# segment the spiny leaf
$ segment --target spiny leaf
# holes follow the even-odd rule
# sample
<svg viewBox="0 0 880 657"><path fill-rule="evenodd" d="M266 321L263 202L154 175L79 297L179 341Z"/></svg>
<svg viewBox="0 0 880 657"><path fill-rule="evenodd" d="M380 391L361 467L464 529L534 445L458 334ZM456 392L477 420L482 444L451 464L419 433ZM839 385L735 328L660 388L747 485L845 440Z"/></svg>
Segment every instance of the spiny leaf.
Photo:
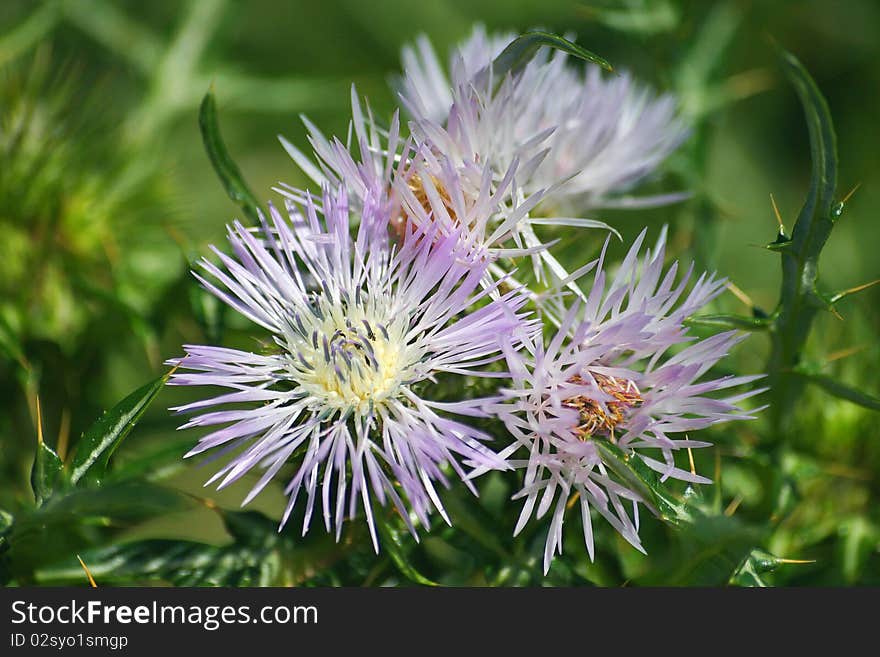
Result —
<svg viewBox="0 0 880 657"><path fill-rule="evenodd" d="M84 433L78 443L77 448L70 466L70 482L75 485L85 478L89 481L95 482L103 478L106 473L110 457L119 445L127 436L166 383L171 373L171 370L154 381L139 388L106 413L88 429Z"/></svg>
<svg viewBox="0 0 880 657"><path fill-rule="evenodd" d="M204 97L201 104L199 114L199 124L205 149L217 174L221 181L230 199L240 206L248 218L255 223L259 223L259 203L247 184L240 170L230 155L221 135L218 122L215 97L212 88Z"/></svg>
<svg viewBox="0 0 880 657"><path fill-rule="evenodd" d="M228 559L226 568L219 567L224 555L221 547L190 541L151 539L91 550L82 555L89 564L89 569L94 577L108 583L133 583L159 581L165 580L178 585L199 586L245 584L253 583L249 577L234 578L230 575L235 569L232 562L238 560ZM76 582L82 580L82 568L70 558L59 564L38 570L36 575L37 581L45 583ZM254 563L254 570L259 570L258 564Z"/></svg>
<svg viewBox="0 0 880 657"><path fill-rule="evenodd" d="M560 36L551 33L540 31L531 31L523 34L514 39L494 60L491 65L481 70L475 77L475 81L478 86L485 84L490 74L500 81L508 73L515 74L522 70L541 48L545 46L557 49L567 54L598 65L609 71L614 70L607 60Z"/></svg>
<svg viewBox="0 0 880 657"><path fill-rule="evenodd" d="M684 505L668 494L660 483L658 475L639 458L626 455L617 445L602 440L593 441L597 447L606 466L626 484L642 497L647 507L654 513L665 520L672 522L676 522L688 519L689 515Z"/></svg>
<svg viewBox="0 0 880 657"><path fill-rule="evenodd" d="M41 403L38 395L36 399L37 439L37 448L31 471L31 486L37 506L41 506L54 492L55 485L63 468L63 464L57 453L44 443Z"/></svg>
<svg viewBox="0 0 880 657"><path fill-rule="evenodd" d="M750 525L735 517L729 517L722 514L707 514L698 505L691 509L690 520L682 525L672 536L672 540L664 550L652 551L656 558L655 564L642 583L651 586L722 586L728 583L732 573L737 569L754 546L764 540L765 532L763 528Z"/></svg>
<svg viewBox="0 0 880 657"><path fill-rule="evenodd" d="M880 411L880 399L848 385L830 376L809 371L802 369L794 369L795 374L808 381L817 385L830 394L834 396L851 402L872 410Z"/></svg>
<svg viewBox="0 0 880 657"><path fill-rule="evenodd" d="M18 518L17 525L20 530L27 526L73 525L79 522L87 523L97 519L104 519L117 524L125 524L184 508L191 503L191 499L179 492L166 487L143 482L133 481L129 482L109 482L105 486L67 490L53 497L49 502L32 514Z"/></svg>
<svg viewBox="0 0 880 657"><path fill-rule="evenodd" d="M732 585L764 587L768 586L761 576L776 570L780 565L796 563L810 563L812 562L779 558L759 548L755 548L746 556L731 576L728 583Z"/></svg>
<svg viewBox="0 0 880 657"><path fill-rule="evenodd" d="M197 541L153 539L142 540L92 550L81 554L92 573L99 581L116 584L125 584L163 581L179 586L291 586L301 583L338 558L346 548L325 534L294 541L290 535L277 532L277 522L257 512L242 512L217 509L233 538L231 544L215 545ZM76 582L82 580L82 571L76 561L69 558L50 567L39 570L36 575L38 581L46 583Z"/></svg>
<svg viewBox="0 0 880 657"><path fill-rule="evenodd" d="M837 178L837 162L836 137L830 112L826 101L812 78L796 57L789 52L780 51L784 71L800 99L806 118L810 139L812 168L810 189L793 230L792 239L796 251L810 257L817 257L833 225L833 209Z"/></svg>
<svg viewBox="0 0 880 657"><path fill-rule="evenodd" d="M402 544L403 540L402 533L396 528L391 526L382 512L375 513L375 522L382 540L381 546L390 556L400 573L413 582L425 586L438 586L438 583L431 580L423 575L412 565Z"/></svg>

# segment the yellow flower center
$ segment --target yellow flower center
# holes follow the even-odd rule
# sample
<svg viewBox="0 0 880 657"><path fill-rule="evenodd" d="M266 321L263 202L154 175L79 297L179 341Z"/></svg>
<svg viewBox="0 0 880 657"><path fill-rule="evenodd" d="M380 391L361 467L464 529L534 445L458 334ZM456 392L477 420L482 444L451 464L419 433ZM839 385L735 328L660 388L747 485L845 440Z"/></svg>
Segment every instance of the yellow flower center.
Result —
<svg viewBox="0 0 880 657"><path fill-rule="evenodd" d="M322 399L323 403L332 407L368 412L371 406L382 403L397 392L403 380L403 373L406 368L402 338L391 333L383 324L360 320L356 322L348 318L338 321L328 316L321 331L314 331L309 342L298 349L309 367L300 369L299 383L311 394Z"/></svg>

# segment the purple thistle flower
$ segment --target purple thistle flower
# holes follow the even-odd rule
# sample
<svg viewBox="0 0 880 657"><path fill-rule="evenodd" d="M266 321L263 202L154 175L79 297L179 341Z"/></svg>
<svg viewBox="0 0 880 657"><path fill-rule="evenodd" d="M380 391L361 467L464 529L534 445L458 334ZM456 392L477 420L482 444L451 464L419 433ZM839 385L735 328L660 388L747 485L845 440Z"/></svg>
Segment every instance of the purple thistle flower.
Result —
<svg viewBox="0 0 880 657"><path fill-rule="evenodd" d="M474 260L495 262L502 257L510 258L544 252L548 247L535 239L526 244L522 236L531 220L529 213L542 198L540 190L526 197L516 185L517 175L526 175L531 164L521 167L517 161L511 162L502 177L496 180L493 168L476 161L463 162L451 159L426 137L402 139L396 111L387 130L379 127L368 105L362 104L352 87L352 120L345 144L337 138L327 139L308 119L303 119L309 131L309 141L314 150L314 160L281 137L282 145L309 178L322 186L346 190L356 208L376 208L377 212L388 215L393 236L400 240L407 232L429 230L433 224L442 235L460 235L459 250ZM305 203L310 193L281 182L274 190L298 204ZM578 220L585 225L607 227L601 222ZM495 277L505 276L504 272L495 271Z"/></svg>
<svg viewBox="0 0 880 657"><path fill-rule="evenodd" d="M414 135L431 139L441 151L462 161L490 162L497 178L502 178L513 160L531 164L518 181L526 196L545 189L550 202L567 212L603 207L629 207L664 204L684 198L681 193L642 198L621 196L656 168L688 136L685 124L676 116L675 100L667 95L657 97L625 73L605 78L597 66L588 66L585 74L568 65L568 56L560 52L541 52L519 73L499 82L490 75L477 75L490 70L492 61L516 35L506 34L489 35L478 25L470 37L452 53L448 79L433 48L425 36L403 51L404 76L401 84L403 103L414 120Z"/></svg>
<svg viewBox="0 0 880 657"><path fill-rule="evenodd" d="M646 502L606 465L602 445L614 445L660 474L660 482L673 478L695 483L712 483L708 479L677 466L674 454L682 449L706 447L709 443L691 439L687 434L721 422L752 418L739 403L763 390L755 390L719 397L716 393L750 383L760 376L726 376L704 379L710 369L746 336L730 331L699 340L689 335L682 321L722 292L725 282L703 274L685 296L691 269L676 283L677 262L664 273L665 229L655 248L639 258L645 231L635 242L614 277L609 277L603 266L605 252L590 266L596 270L592 290L560 315L556 334L545 344L542 338L524 337L522 350L508 340L504 349L513 385L503 392L504 402L490 402L486 408L503 421L515 440L501 455L509 457L522 450L529 458L509 461L513 466L526 469L523 487L515 497L526 500L514 533L518 535L533 514L539 519L550 512L551 522L545 546L544 569L548 571L554 553L562 551L562 528L568 499L575 494L579 497L586 546L591 559L594 555L591 509L603 516L631 545L643 551L638 534L638 504Z"/></svg>
<svg viewBox="0 0 880 657"><path fill-rule="evenodd" d="M518 293L496 294L496 287L479 288L486 268L461 261L456 250L460 237L427 230L410 233L398 247L387 243L387 219L374 204L365 208L354 238L350 232L346 193L325 190L320 206L307 197L303 207L287 202L289 222L271 205L271 225L264 219L261 231L251 230L236 222L228 231L234 257L213 249L222 264L201 263L209 278L195 275L210 292L272 335L276 349L271 353L255 353L217 347L188 345L170 382L176 385L210 385L229 389L224 394L174 409L201 413L180 428L225 425L206 434L188 456L212 450L237 452L210 480L224 487L255 468L264 472L242 504L252 500L288 461L297 465L286 491L290 498L281 523L283 527L301 493L306 497L303 535L308 530L315 503L320 497L325 527L339 538L343 521L362 505L376 549L378 545L371 507L372 498L384 505L390 500L415 534L413 522L428 527L428 513L435 509L449 522L434 484L448 486L447 465L474 491L464 467L506 467L483 443L489 436L449 415L482 416L482 399L438 403L415 392L414 384L434 381L437 375L506 376L482 371L482 366L502 358L500 339L515 332L528 335L521 308L524 302ZM205 411L235 403L236 408ZM476 310L463 314L477 300Z"/></svg>
<svg viewBox="0 0 880 657"><path fill-rule="evenodd" d="M403 225L405 230L424 230L429 226L434 226L443 234L459 234L460 240L459 249L476 261L494 263L501 257L512 258L545 252L550 245L538 243L527 245L521 238L522 229L530 220L529 212L541 201L542 192L537 192L526 198L517 187L518 162L513 161L502 179L494 180L490 168L475 162L455 163L426 139L419 143L417 152L407 161L402 161L393 184L405 221Z"/></svg>

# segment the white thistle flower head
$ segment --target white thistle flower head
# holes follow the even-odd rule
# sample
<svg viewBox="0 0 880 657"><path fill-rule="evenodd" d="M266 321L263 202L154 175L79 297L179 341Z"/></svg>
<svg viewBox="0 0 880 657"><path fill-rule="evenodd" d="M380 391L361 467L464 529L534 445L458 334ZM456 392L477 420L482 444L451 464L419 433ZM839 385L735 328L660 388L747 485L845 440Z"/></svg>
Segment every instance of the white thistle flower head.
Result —
<svg viewBox="0 0 880 657"><path fill-rule="evenodd" d="M479 25L468 40L452 53L448 78L429 40L420 36L415 46L403 49L402 101L412 117L414 134L429 136L443 152L460 158L490 163L500 179L514 158L524 163L540 157L540 164L518 181L527 196L539 190L554 190L547 198L565 211L614 206L620 207L654 205L680 200L684 195L672 194L635 199L622 195L655 170L662 161L683 142L689 130L676 113L676 101L669 95L656 96L626 73L604 77L599 68L590 64L583 73L569 63L568 56L559 51L538 53L520 72L497 81L491 74L492 61L514 37L506 34L488 36Z"/></svg>
<svg viewBox="0 0 880 657"><path fill-rule="evenodd" d="M495 288L480 289L485 269L458 258L459 235L442 235L436 230L410 233L397 247L388 245L388 216L376 215L377 207L365 208L354 237L350 234L350 214L345 190L325 191L319 206L307 197L304 208L288 202L289 221L271 206L271 219L257 232L236 223L228 230L233 256L214 249L221 264L201 263L209 277L196 276L210 292L272 335L274 349L262 354L219 347L188 345L170 384L226 387L227 393L180 407L178 411L200 413L183 427L226 425L203 436L190 455L212 450L236 452L210 481L225 487L253 469L264 472L243 502L251 500L289 462L295 470L285 490L290 499L281 524L287 520L301 493L306 494L303 534L308 530L315 503L320 497L325 527L339 536L344 521L362 506L377 550L372 504L391 501L414 533L414 522L428 527L428 513L434 508L449 522L434 484L448 486L447 467L471 485L464 467L503 467L503 462L482 443L488 436L453 416L481 416L481 400L431 401L431 384L443 375L505 376L482 367L502 358L500 338L514 332L527 334L521 298L515 291L487 300ZM235 409L205 411L232 403Z"/></svg>
<svg viewBox="0 0 880 657"><path fill-rule="evenodd" d="M562 531L567 501L575 494L580 504L585 543L591 560L594 555L591 509L606 519L627 541L640 550L638 505L648 502L609 466L609 454L637 460L660 475L660 483L672 478L694 483L712 483L707 479L676 464L675 455L682 450L706 447L711 443L692 439L688 434L721 422L752 418L739 403L763 390L751 390L724 397L716 393L751 383L760 376L727 376L705 379L707 372L745 337L733 331L698 340L688 334L682 320L706 304L722 290L725 282L703 274L686 297L684 293L691 271L676 282L676 264L664 274L665 230L655 249L638 258L645 232L636 240L615 276L608 282L602 260L593 263L596 273L590 294L567 309L555 334L546 345L542 338L524 338L522 350L509 342L504 346L513 383L504 393L505 402L489 404L489 410L504 422L515 441L501 454L510 457L521 451L527 457L509 462L525 470L524 486L516 496L525 500L515 533L519 533L534 514L537 520L550 512L551 520L544 553L544 572L549 569L554 553L562 551Z"/></svg>

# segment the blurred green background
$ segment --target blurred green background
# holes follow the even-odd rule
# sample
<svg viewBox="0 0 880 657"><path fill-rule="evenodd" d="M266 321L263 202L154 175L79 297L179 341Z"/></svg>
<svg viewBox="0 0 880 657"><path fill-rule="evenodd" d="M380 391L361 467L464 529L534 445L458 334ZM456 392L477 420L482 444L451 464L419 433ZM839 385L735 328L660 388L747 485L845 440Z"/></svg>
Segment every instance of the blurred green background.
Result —
<svg viewBox="0 0 880 657"><path fill-rule="evenodd" d="M693 200L658 210L594 213L632 239L646 223L655 237L662 222L671 224L673 253L723 273L765 311L775 307L779 282L779 258L760 247L776 237L771 192L789 229L809 184L809 145L801 107L778 67L772 40L796 54L815 78L830 106L838 134L841 194L861 182L822 257L822 282L831 291L878 279L880 183L880 4L875 0L730 2L509 0L406 2L386 0L143 2L99 0L43 2L4 0L0 10L0 507L26 504L28 471L36 438L35 399L39 394L46 443L67 445L102 412L127 393L165 371L161 361L179 354L181 343L211 341L213 307L194 291L187 264L223 238L224 225L240 212L226 197L204 153L197 124L198 103L213 83L224 137L252 188L265 200L278 180L303 187L308 183L277 142L278 133L305 148L303 112L326 133L346 134L352 81L383 118L396 106L389 80L399 69L399 48L423 31L441 53L468 35L474 23L516 32L537 26L566 35L662 90L676 93L695 128L692 138L644 189L693 189ZM756 541L777 555L816 562L789 566L771 575L771 583L880 584L880 436L876 413L810 390L793 420L787 465L798 482L795 508ZM880 287L843 303L840 318L822 314L809 344L810 361L824 372L875 395L880 393ZM761 474L761 446L774 441L760 422L713 432L720 447L698 455L698 469L712 473L717 453L722 464L720 485L706 491L720 517L758 525L768 520L771 494ZM646 518L648 559L620 546L603 528L597 564L589 565L573 529L570 546L551 572L550 583L696 583L660 576L677 545L668 528ZM491 579L469 554L466 539L442 533L411 549L413 559L436 578L451 583L538 583L538 569ZM176 419L164 409L196 394L165 390L117 457L121 460L163 446L180 455L198 436L175 434ZM229 540L212 509L199 507L153 519L122 534ZM161 472L169 485L236 507L247 481L215 495L200 488L210 471L175 459ZM504 562L512 524L502 506L510 481L490 479L480 506L504 547L488 551ZM393 582L392 570L365 552L319 583ZM755 335L739 349L729 367L741 373L760 372L768 352L765 336ZM596 234L580 233L564 242L563 256L599 248ZM253 345L246 324L230 316L224 343ZM260 495L253 506L275 517L283 498L277 486ZM716 311L748 312L734 295L724 295ZM695 541L720 542L729 528L711 526Z"/></svg>

